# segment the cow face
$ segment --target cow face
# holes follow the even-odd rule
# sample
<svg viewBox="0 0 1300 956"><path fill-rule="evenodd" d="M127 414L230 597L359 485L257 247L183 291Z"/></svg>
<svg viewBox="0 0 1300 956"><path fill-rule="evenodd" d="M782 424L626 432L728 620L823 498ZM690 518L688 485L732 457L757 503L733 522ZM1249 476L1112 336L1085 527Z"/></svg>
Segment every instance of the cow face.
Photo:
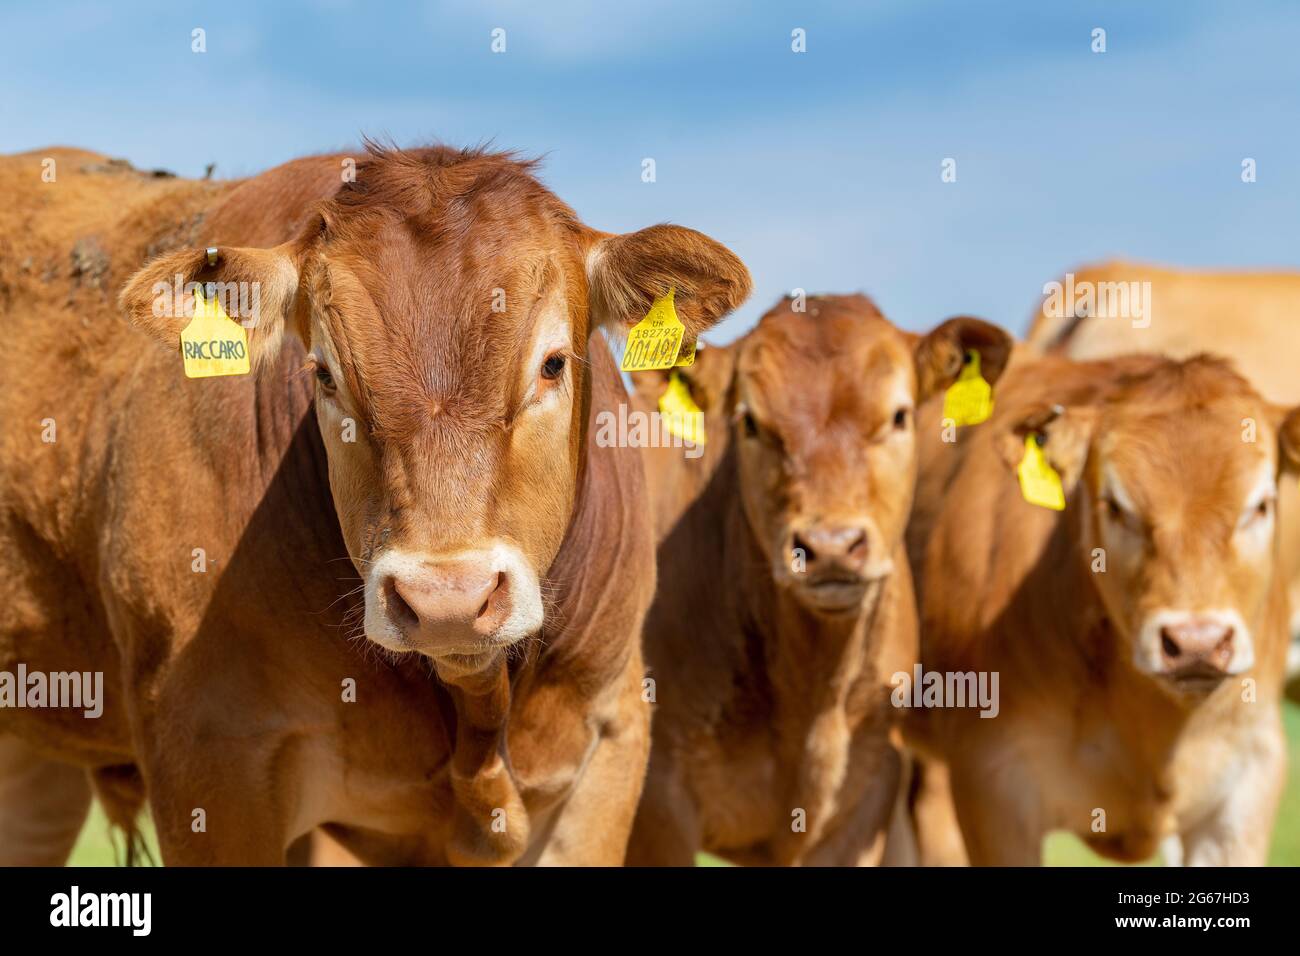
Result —
<svg viewBox="0 0 1300 956"><path fill-rule="evenodd" d="M913 412L919 402L955 381L966 349L980 350L986 377L995 382L1004 367L1011 340L1000 329L975 319L953 319L922 339L892 327L865 296L809 298L805 311L796 311L788 298L767 314L737 348L732 417L742 499L748 522L778 584L812 612L828 615L856 614L891 572L910 509L917 467Z"/></svg>
<svg viewBox="0 0 1300 956"><path fill-rule="evenodd" d="M663 225L617 237L592 231L533 177L529 166L506 156L432 149L406 152L376 150L357 167L357 179L324 205L299 240L271 250L220 249L214 266L205 266L202 251L166 257L135 277L122 298L138 323L174 345L178 327L152 316L144 299L157 277L182 272L201 281L250 278L263 284L261 317L252 334L254 358L264 357L283 333L298 335L307 347L334 502L349 552L365 581L365 632L389 651L426 653L445 676L482 670L505 648L539 631L545 615L540 583L558 551L570 521L580 473L589 400L588 341L597 324L620 329L641 319L656 297L675 287L676 308L689 336L695 336L744 299L750 284L744 265L721 245L691 230Z"/></svg>
<svg viewBox="0 0 1300 956"><path fill-rule="evenodd" d="M1279 468L1294 469L1300 417L1269 406L1223 362L1199 356L1184 362L1152 362L1091 405L1070 405L1020 421L1017 432L1034 431L1045 437L1044 452L1077 503L1081 545L1106 614L1122 640L1125 654L1139 671L1157 677L1179 694L1204 694L1227 677L1251 669L1277 562L1275 526Z"/></svg>

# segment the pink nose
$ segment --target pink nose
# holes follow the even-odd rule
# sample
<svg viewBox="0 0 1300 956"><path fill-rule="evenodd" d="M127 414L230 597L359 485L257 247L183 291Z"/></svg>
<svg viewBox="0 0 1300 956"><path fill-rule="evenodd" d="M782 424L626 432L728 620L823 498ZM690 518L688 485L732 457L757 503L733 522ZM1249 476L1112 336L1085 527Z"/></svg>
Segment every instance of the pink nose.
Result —
<svg viewBox="0 0 1300 956"><path fill-rule="evenodd" d="M1199 670L1226 673L1233 656L1235 631L1233 627L1217 620L1201 617L1192 617L1184 621L1162 627L1160 631L1161 645L1161 659L1165 670L1171 673L1190 670Z"/></svg>
<svg viewBox="0 0 1300 956"><path fill-rule="evenodd" d="M809 573L838 571L859 574L865 566L869 548L866 530L862 525L823 525L819 524L806 527L794 533L791 539L791 551L802 551L805 567Z"/></svg>
<svg viewBox="0 0 1300 956"><path fill-rule="evenodd" d="M452 560L426 563L416 568L389 575L380 583L380 594L392 622L409 642L423 651L477 645L490 638L510 618L512 603L509 576L482 560Z"/></svg>

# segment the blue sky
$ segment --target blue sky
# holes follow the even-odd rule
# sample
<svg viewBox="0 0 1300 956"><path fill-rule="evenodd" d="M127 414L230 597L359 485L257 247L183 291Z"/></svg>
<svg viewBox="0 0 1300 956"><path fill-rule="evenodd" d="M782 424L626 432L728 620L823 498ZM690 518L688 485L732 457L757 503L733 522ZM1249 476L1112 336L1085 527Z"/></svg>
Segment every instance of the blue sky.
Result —
<svg viewBox="0 0 1300 956"><path fill-rule="evenodd" d="M867 291L899 325L921 330L956 312L979 314L1021 332L1045 282L1081 262L1117 255L1186 266L1296 267L1300 251L1300 4L1279 2L933 2L910 0L853 3L597 2L368 3L345 0L287 3L6 3L0 45L0 149L10 152L54 144L81 145L193 176L215 161L219 177L251 174L298 155L351 146L366 132L404 142L494 143L547 157L542 176L591 226L620 231L668 220L701 229L731 246L750 266L757 287L752 301L710 337L719 343L737 336L785 290ZM791 53L791 29L806 29L807 53ZM1257 160L1258 182L1240 182L1244 157ZM1094 27L1107 30L1107 53L1090 51ZM207 53L191 53L191 30L206 30ZM957 182L941 183L940 163L957 160ZM491 30L506 30L506 53L491 53ZM641 182L641 162L656 160L657 182Z"/></svg>

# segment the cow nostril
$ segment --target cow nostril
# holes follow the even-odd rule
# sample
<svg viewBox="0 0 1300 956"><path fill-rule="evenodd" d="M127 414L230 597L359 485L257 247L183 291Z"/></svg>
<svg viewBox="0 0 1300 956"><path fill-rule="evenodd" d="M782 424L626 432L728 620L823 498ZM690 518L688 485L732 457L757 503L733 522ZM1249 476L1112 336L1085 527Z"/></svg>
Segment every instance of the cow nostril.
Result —
<svg viewBox="0 0 1300 956"><path fill-rule="evenodd" d="M797 531L792 538L792 544L791 548L792 552L802 551L804 559L806 563L811 563L816 559L816 554L812 548Z"/></svg>
<svg viewBox="0 0 1300 956"><path fill-rule="evenodd" d="M382 584L383 597L391 620L400 628L408 629L417 627L419 623L419 617L411 606L401 594L395 577L389 575Z"/></svg>
<svg viewBox="0 0 1300 956"><path fill-rule="evenodd" d="M1162 628L1160 633L1161 635L1162 651L1167 657L1172 659L1180 656L1181 650L1177 643L1170 634L1167 628Z"/></svg>
<svg viewBox="0 0 1300 956"><path fill-rule="evenodd" d="M865 531L860 531L849 546L847 553L849 558L855 560L860 560L865 558L867 550L867 537Z"/></svg>
<svg viewBox="0 0 1300 956"><path fill-rule="evenodd" d="M491 588L476 615L476 622L482 622L499 613L509 596L509 585L507 575L503 572L498 572L495 576Z"/></svg>

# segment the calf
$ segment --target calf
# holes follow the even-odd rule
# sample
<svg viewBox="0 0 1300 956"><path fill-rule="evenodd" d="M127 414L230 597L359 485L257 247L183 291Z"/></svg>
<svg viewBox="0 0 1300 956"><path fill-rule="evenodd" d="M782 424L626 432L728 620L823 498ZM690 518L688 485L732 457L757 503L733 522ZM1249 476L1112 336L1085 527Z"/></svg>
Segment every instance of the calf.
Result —
<svg viewBox="0 0 1300 956"><path fill-rule="evenodd" d="M1130 862L1149 858L1166 837L1179 836L1189 863L1263 864L1284 779L1285 749L1279 706L1286 641L1287 601L1278 559L1277 496L1280 473L1300 466L1300 415L1269 404L1222 360L1199 356L1180 361L1144 356L1086 363L1017 357L1003 380L993 418L954 445L938 441L937 410L928 409L921 468L937 480L923 483L909 536L918 565L924 667L938 674L999 674L1000 700L996 718L945 706L912 710L909 731L948 764L958 819L974 864L1036 864L1048 830L1071 830L1103 855ZM1030 504L1017 484L1017 469L1034 462L1037 448L1060 481L1064 510Z"/></svg>
<svg viewBox="0 0 1300 956"><path fill-rule="evenodd" d="M635 864L689 864L700 849L746 864L848 864L879 861L902 766L895 736L900 711L891 703L891 675L911 668L917 653L916 615L903 538L916 472L914 410L918 402L953 383L969 350L980 353L985 378L996 381L1007 356L1009 337L978 319L954 318L923 338L897 329L862 295L809 298L806 313L788 298L766 314L753 331L728 349L706 349L696 367L680 370L706 420L704 455L694 461L677 448L648 450L660 532L658 590L646 624L646 647L655 703L651 765L627 860ZM654 395L664 387L661 376L637 382L642 395Z"/></svg>
<svg viewBox="0 0 1300 956"><path fill-rule="evenodd" d="M1293 340L1295 316L1300 306L1300 272L1223 272L1182 270L1122 261L1114 261L1084 267L1044 286L1045 295L1026 340L1039 351L1080 360L1114 357L1133 352L1154 352L1182 359L1206 350L1227 357L1267 400L1288 404L1300 403L1300 378L1295 372L1292 349L1282 347ZM1288 571L1292 643L1289 658L1288 695L1300 703L1300 486L1286 482L1279 490L1283 562Z"/></svg>
<svg viewBox="0 0 1300 956"><path fill-rule="evenodd" d="M639 460L589 441L589 418L626 395L601 334L634 323L670 288L688 341L745 298L750 278L736 256L698 232L666 225L618 236L591 230L511 155L446 149L371 149L358 160L332 155L300 160L239 184L152 179L83 151L49 151L0 159L8 200L0 232L6 254L0 279L12 374L0 380L0 608L0 667L105 671L104 717L96 722L64 711L0 710L0 728L22 742L14 763L42 759L75 764L124 790L148 790L166 863L281 863L292 840L320 826L368 863L618 863L622 859L648 755L648 709L641 701L640 625L654 587L653 540ZM242 315L255 374L187 380L178 351L193 282L252 292L253 314ZM44 156L58 161L57 183L41 182ZM115 315L116 288L131 325Z"/></svg>

